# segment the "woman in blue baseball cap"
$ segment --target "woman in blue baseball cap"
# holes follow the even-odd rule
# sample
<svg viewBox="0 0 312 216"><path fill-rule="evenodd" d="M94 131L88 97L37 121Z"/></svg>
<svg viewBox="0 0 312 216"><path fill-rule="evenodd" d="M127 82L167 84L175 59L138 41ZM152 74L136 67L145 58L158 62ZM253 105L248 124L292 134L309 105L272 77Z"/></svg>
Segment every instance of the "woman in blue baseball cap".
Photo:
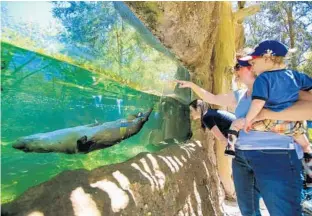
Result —
<svg viewBox="0 0 312 216"><path fill-rule="evenodd" d="M302 169L301 164L301 160L303 153L301 147L293 142L292 137L269 132L251 131L248 133L241 131L235 146L235 157L232 162L233 178L238 202L240 210L243 216L252 215L260 215L259 204L260 194L263 199L271 215L278 215L288 216L301 215L301 208L300 204L301 200L302 181L301 174ZM256 78L255 74L251 70L251 66L243 63L235 67L235 75L240 82L244 84L248 88L236 90L227 94L215 95L201 88L192 82L184 81L176 81L180 84L180 88L190 88L201 98L207 103L234 108L237 120L234 121L236 125L244 126L246 116L252 101L252 96L253 85ZM270 110L264 109L259 113L258 119L274 119L294 121L306 120L307 116L311 116L311 103L301 100L307 97L307 92L301 91L299 101L292 106L280 112L274 112Z"/></svg>

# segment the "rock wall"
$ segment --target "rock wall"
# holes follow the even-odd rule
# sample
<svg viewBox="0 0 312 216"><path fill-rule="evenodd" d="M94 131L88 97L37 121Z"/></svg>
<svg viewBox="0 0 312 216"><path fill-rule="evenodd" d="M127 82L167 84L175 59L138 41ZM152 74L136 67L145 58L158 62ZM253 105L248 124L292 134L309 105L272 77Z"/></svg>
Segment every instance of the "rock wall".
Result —
<svg viewBox="0 0 312 216"><path fill-rule="evenodd" d="M229 88L229 83L226 77L228 71L234 63L234 59L235 47L232 12L230 3L212 2L155 2L151 3L141 2L128 2L126 3L137 16L162 43L188 68L191 74L191 80L211 92L218 93L226 92ZM223 156L224 146L220 145L214 146L214 139L207 140L207 135L203 133L200 128L197 134L200 134L198 138L206 145L211 147L216 150L210 152L210 157L213 158L217 155L219 175L221 179L227 195L233 198L234 194L234 187L231 178L230 159Z"/></svg>
<svg viewBox="0 0 312 216"><path fill-rule="evenodd" d="M213 66L212 64L212 55L217 33L218 24L220 20L220 16L219 12L220 8L220 3L216 2L126 2L126 3L151 32L159 39L161 43L173 53L190 71L192 79L207 87L212 87L212 83L211 70Z"/></svg>
<svg viewBox="0 0 312 216"><path fill-rule="evenodd" d="M201 86L205 89L216 94L228 92L231 87L230 83L232 78L231 69L234 65L235 61L235 51L241 48L244 43L244 32L242 22L244 17L254 13L260 8L257 5L250 8L244 8L244 4L240 1L238 11L232 12L232 2L125 2L137 16L147 27L162 43L167 48L172 52L191 73L191 80ZM208 154L211 159L217 156L217 162L219 174L221 180L227 196L234 198L234 187L231 175L231 160L223 155L225 147L219 144L214 146L214 142L211 138L211 134L206 134L199 128L197 132L197 138L203 142L209 149L215 149L215 151L210 151Z"/></svg>
<svg viewBox="0 0 312 216"><path fill-rule="evenodd" d="M6 216L10 215L47 216L51 215L82 216L90 215L94 216L103 215L107 216L116 215L132 216L137 215L164 215L169 216L196 215L201 216L222 215L219 198L222 194L219 180L214 163L207 155L207 149L198 141L190 141L180 145L174 145L162 150L156 154L142 153L133 159L120 164L105 166L90 171L84 170L65 171L51 180L30 189L13 202L3 205L1 215Z"/></svg>

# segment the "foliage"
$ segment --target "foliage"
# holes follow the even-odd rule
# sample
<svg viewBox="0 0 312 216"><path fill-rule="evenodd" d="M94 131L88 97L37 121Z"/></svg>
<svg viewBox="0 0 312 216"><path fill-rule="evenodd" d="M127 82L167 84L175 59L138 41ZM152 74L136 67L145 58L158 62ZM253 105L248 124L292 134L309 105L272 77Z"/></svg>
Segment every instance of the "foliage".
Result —
<svg viewBox="0 0 312 216"><path fill-rule="evenodd" d="M102 80L112 79L113 80L139 90L153 92L159 95L163 94L164 92L173 93L173 87L163 80L169 80L174 78L178 67L177 62L158 51L148 44L142 38L142 34L135 29L127 22L125 22L115 8L112 2L52 2L52 21L55 25L51 25L51 28L43 29L33 23L11 18L4 7L3 11L7 16L2 17L5 24L2 31L3 35L2 41L64 61L91 71L99 76L98 83ZM9 8L12 3L5 3Z"/></svg>
<svg viewBox="0 0 312 216"><path fill-rule="evenodd" d="M53 10L54 15L59 18L67 30L65 34L61 35L61 40L69 44L77 49L86 48L91 51L90 53L93 57L91 64L98 68L103 68L114 72L117 76L121 77L121 82L127 84L144 80L156 88L162 83L157 82L161 71L174 74L176 70L176 63L168 59L162 54L156 51L145 43L138 32L122 19L114 8L112 2L92 2L88 3L82 2L67 2L68 7L61 7L62 2L55 2L56 7ZM144 83L141 83L141 89L144 89Z"/></svg>
<svg viewBox="0 0 312 216"><path fill-rule="evenodd" d="M273 39L278 40L286 44L291 48L296 48L297 50L295 54L291 58L289 63L293 69L308 63L305 57L306 52L311 52L312 40L312 2L303 1L299 2L289 1L291 2L276 2L266 1L261 3L261 11L255 15L245 19L246 42L247 46L253 47L260 42L267 39ZM307 72L308 67L301 67Z"/></svg>

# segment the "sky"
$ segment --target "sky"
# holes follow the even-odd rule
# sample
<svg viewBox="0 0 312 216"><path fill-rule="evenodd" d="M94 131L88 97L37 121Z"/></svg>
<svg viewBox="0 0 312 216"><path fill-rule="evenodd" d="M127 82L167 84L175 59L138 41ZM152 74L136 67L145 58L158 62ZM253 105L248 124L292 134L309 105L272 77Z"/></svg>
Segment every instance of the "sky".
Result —
<svg viewBox="0 0 312 216"><path fill-rule="evenodd" d="M29 22L37 24L41 26L42 27L47 27L51 22L55 22L55 20L52 15L52 4L53 3L49 2L27 1L29 2L6 2L6 4L8 11L8 16L15 20L13 21L19 22L19 20L23 20L23 21L28 23Z"/></svg>

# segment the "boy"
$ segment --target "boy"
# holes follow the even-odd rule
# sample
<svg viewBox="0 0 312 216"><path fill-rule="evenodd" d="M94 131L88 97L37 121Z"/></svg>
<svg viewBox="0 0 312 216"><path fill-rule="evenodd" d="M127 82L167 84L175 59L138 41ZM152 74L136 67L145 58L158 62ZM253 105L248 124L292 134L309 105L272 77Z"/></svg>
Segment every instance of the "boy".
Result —
<svg viewBox="0 0 312 216"><path fill-rule="evenodd" d="M303 122L294 122L267 120L259 121L252 124L254 120L263 107L277 112L281 111L293 105L298 99L300 90L309 91L312 89L312 78L305 74L287 69L283 61L284 58L288 52L288 48L283 44L277 41L272 40L268 40L261 43L255 48L254 52L247 56L238 60L242 66L246 66L251 65L253 70L258 76L254 82L252 96L252 103L247 114L244 129L247 133L249 129L261 131L271 131L282 134L293 136L295 141L301 146L304 152L304 158L307 165L312 160L312 150L308 139L305 133ZM237 129L231 127L229 138L229 145L234 145L238 135ZM310 177L312 177L312 171L308 168ZM311 97L307 99L312 101L312 93Z"/></svg>

